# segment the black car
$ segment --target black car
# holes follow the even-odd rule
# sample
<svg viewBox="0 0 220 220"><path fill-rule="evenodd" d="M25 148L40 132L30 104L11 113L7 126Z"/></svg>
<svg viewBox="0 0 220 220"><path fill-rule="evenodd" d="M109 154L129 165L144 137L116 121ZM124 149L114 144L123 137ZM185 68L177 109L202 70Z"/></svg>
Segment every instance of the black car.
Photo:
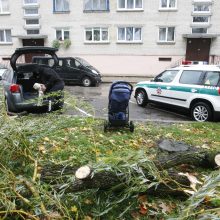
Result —
<svg viewBox="0 0 220 220"><path fill-rule="evenodd" d="M56 110L62 108L63 102L63 92L57 96L56 100L53 99L52 103L51 100L50 94L43 96L40 105L39 103L39 95L38 91L33 88L33 85L38 81L34 76L39 68L38 64L25 63L23 64L18 64L17 59L22 60L20 59L23 55L34 54L46 54L51 56L54 62L54 65L58 64L58 59L55 53L58 50L53 48L47 47L25 47L16 49L14 54L11 57L10 63L12 68L8 70L4 74L2 80L5 99L6 106L8 113L12 112L14 113L26 111L29 112L39 112L46 111L49 109Z"/></svg>
<svg viewBox="0 0 220 220"><path fill-rule="evenodd" d="M53 61L50 57L40 56L34 56L32 59L32 63L42 64L46 65L51 66L53 65L54 70L58 73L63 80L64 80L65 84L72 84L72 83L76 84L80 84L86 87L93 86L98 86L101 82L101 77L100 73L95 67L91 66L88 62L81 58L77 57L59 57L58 60L59 60L58 65L54 65Z"/></svg>

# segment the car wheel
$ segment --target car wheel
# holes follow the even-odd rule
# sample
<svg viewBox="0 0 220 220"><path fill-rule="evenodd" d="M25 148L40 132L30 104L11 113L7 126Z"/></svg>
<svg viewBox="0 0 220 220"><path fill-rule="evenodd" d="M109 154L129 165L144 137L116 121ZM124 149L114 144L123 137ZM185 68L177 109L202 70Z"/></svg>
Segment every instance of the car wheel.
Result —
<svg viewBox="0 0 220 220"><path fill-rule="evenodd" d="M138 90L140 91L137 91L136 97L136 101L139 106L146 106L148 99L146 92L142 90Z"/></svg>
<svg viewBox="0 0 220 220"><path fill-rule="evenodd" d="M82 84L84 87L88 87L91 86L92 82L90 78L88 77L84 77L82 80Z"/></svg>
<svg viewBox="0 0 220 220"><path fill-rule="evenodd" d="M191 109L191 116L193 120L200 122L210 121L212 118L212 111L209 105L203 102L199 102L195 104Z"/></svg>
<svg viewBox="0 0 220 220"><path fill-rule="evenodd" d="M94 85L97 87L101 86L100 85L100 82L98 82Z"/></svg>

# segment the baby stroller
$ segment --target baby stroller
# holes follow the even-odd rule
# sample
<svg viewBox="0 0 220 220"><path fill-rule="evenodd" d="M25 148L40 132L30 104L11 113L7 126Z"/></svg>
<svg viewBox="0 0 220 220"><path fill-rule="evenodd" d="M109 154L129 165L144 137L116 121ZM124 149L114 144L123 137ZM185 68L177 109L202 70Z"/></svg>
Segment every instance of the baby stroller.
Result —
<svg viewBox="0 0 220 220"><path fill-rule="evenodd" d="M105 121L104 126L104 132L108 131L106 130L108 129L118 127L125 127L129 128L132 133L134 130L134 125L132 121L131 120L129 124L129 101L133 90L133 86L129 83L125 81L117 81L112 84L110 88L109 94L108 115L108 121Z"/></svg>

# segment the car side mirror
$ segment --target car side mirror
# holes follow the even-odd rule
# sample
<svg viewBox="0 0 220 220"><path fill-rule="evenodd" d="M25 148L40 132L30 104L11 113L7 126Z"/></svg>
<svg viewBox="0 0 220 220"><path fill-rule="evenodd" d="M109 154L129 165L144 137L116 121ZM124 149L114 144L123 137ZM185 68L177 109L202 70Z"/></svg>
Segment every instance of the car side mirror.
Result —
<svg viewBox="0 0 220 220"><path fill-rule="evenodd" d="M0 80L2 80L2 76L0 76Z"/></svg>
<svg viewBox="0 0 220 220"><path fill-rule="evenodd" d="M150 82L154 82L156 80L154 78L150 80Z"/></svg>

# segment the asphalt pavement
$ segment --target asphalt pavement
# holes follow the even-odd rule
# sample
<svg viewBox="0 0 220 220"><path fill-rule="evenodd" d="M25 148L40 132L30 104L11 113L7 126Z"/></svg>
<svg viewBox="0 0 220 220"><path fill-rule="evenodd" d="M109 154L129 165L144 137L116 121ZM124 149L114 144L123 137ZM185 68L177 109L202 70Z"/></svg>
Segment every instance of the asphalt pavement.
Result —
<svg viewBox="0 0 220 220"><path fill-rule="evenodd" d="M96 118L107 119L108 117L108 104L109 100L108 99L109 91L111 84L107 83L103 83L98 87L93 87L71 86L65 86L65 90L72 96L76 98L80 104L76 108L72 108L68 109L67 114L83 116L88 116L95 115ZM185 122L190 120L189 116L183 113L184 112L179 112L175 109L169 109L161 106L153 105L148 105L145 107L141 107L137 105L133 93L129 105L129 116L130 120L137 121L170 122ZM85 107L82 105L82 101L86 103L92 107L93 111L91 111L91 108Z"/></svg>

